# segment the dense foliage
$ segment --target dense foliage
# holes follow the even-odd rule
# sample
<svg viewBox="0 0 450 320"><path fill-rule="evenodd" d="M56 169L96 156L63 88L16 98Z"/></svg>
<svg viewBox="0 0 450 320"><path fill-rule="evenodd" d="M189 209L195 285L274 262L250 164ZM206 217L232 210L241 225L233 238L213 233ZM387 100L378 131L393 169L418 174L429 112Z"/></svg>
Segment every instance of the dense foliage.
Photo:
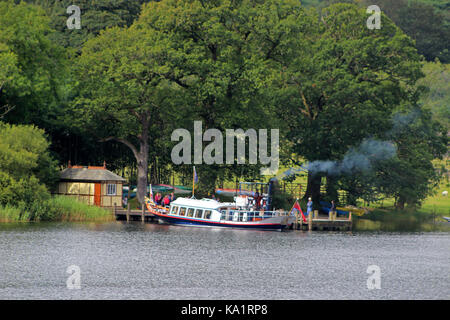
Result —
<svg viewBox="0 0 450 320"><path fill-rule="evenodd" d="M326 181L328 198L336 198L337 189L349 191L349 202L354 203L358 197L370 200L383 196L395 197L399 208L419 205L440 179L431 161L446 154L449 119L449 51L449 16L445 1L371 1L383 10L381 30L369 30L366 26L366 1L229 0L99 1L51 1L31 0L24 2L7 0L0 2L0 116L6 123L0 128L0 205L44 203L55 180L56 159L61 163L98 164L106 160L111 169L136 169L130 179L137 182L141 202L149 179L153 183L168 182L168 173L173 171L190 178L192 166L172 164L170 135L177 127L193 131L193 121L201 119L204 129L281 128L281 162L299 164L325 161L337 163L348 160L362 144L372 141L395 146L395 155L371 162L371 169L360 170L356 165L342 174L325 170L310 170L307 195L319 199L321 185ZM199 189L207 194L226 179L259 179L259 166L217 164L197 166L201 176ZM78 4L82 11L81 29L68 30L66 7Z"/></svg>

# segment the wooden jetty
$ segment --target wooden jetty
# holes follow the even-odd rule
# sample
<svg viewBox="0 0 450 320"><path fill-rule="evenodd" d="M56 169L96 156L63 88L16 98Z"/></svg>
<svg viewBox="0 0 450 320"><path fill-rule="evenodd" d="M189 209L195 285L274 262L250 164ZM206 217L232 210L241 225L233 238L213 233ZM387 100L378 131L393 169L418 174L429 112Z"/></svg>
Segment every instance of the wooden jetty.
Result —
<svg viewBox="0 0 450 320"><path fill-rule="evenodd" d="M117 208L119 207L114 207L113 213L116 218L116 220L121 221L125 221L129 222L130 221L153 222L157 221L155 216L151 213L146 210L145 206L144 206L140 209L133 210L130 208L130 204L128 204L127 209Z"/></svg>
<svg viewBox="0 0 450 320"><path fill-rule="evenodd" d="M330 212L328 216L319 216L318 210L315 210L313 214L308 215L306 223L301 217L302 216L297 217L297 221L294 222L293 229L297 230L320 231L352 231L352 213L350 212L348 217L338 218L336 212Z"/></svg>

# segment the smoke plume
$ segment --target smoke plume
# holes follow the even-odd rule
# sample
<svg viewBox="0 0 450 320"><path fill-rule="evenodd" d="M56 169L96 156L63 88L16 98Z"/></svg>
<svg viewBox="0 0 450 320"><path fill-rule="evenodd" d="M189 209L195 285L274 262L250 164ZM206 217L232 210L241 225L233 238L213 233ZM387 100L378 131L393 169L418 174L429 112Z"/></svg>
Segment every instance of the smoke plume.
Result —
<svg viewBox="0 0 450 320"><path fill-rule="evenodd" d="M346 153L341 161L314 161L305 165L305 167L309 172L314 173L322 172L328 175L336 175L351 174L357 172L363 172L370 171L375 162L389 159L396 155L397 149L395 145L391 142L372 139L365 139L358 147L352 148Z"/></svg>

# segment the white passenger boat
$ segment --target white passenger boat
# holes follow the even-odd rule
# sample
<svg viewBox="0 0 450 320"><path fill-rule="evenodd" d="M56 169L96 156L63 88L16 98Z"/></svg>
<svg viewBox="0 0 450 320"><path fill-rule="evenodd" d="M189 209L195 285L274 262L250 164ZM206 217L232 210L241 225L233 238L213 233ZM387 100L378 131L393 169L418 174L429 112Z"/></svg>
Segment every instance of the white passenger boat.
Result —
<svg viewBox="0 0 450 320"><path fill-rule="evenodd" d="M236 203L224 203L211 199L178 198L170 204L170 208L155 205L150 198L145 198L147 209L152 213L159 218L160 222L171 224L189 226L216 227L265 230L282 230L288 228L293 224L295 217L284 211L275 211L255 210L247 205L248 201L245 196L235 198Z"/></svg>

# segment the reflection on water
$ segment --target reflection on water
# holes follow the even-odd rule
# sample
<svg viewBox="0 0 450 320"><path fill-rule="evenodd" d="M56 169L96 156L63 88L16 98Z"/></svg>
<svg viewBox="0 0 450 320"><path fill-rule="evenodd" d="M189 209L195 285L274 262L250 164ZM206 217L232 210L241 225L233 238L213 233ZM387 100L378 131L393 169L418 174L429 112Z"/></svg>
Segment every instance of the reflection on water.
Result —
<svg viewBox="0 0 450 320"><path fill-rule="evenodd" d="M449 299L450 234L446 232L411 233L385 232L338 233L328 232L272 232L182 227L138 223L74 224L39 223L35 224L0 224L0 299L368 299ZM66 288L67 268L70 264L81 267L81 290L70 290ZM367 290L368 265L378 265L381 269L381 290Z"/></svg>
<svg viewBox="0 0 450 320"><path fill-rule="evenodd" d="M362 218L358 218L353 220L353 231L376 231L399 232L450 232L450 223L443 220L441 217L439 221L422 222L413 219L409 218L403 219L398 219L395 221L384 220L379 221L366 219Z"/></svg>

